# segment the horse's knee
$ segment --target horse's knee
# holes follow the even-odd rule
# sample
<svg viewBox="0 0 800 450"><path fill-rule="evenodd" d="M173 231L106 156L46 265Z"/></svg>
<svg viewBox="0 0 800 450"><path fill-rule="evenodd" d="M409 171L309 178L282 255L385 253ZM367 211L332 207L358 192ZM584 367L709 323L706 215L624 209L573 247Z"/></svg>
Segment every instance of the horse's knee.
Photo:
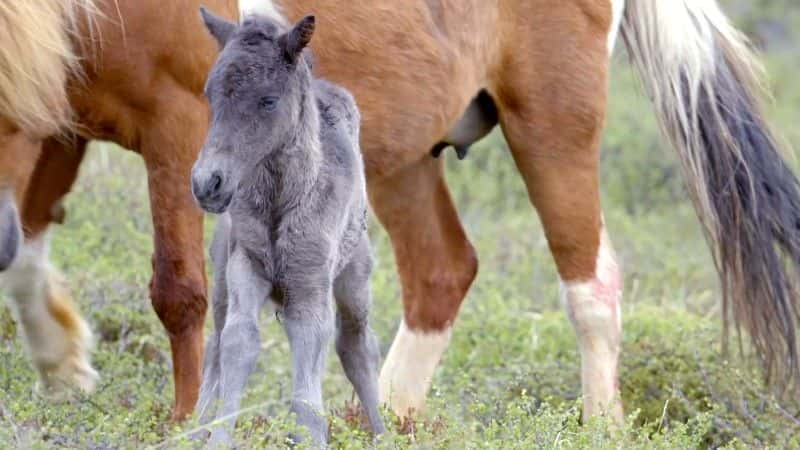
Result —
<svg viewBox="0 0 800 450"><path fill-rule="evenodd" d="M169 333L175 334L202 326L207 308L206 282L201 263L198 267L191 267L189 262L182 260L167 260L154 256L153 261L153 274L150 284L150 295L153 308L164 326Z"/></svg>
<svg viewBox="0 0 800 450"><path fill-rule="evenodd" d="M465 251L460 259L445 266L436 267L427 272L417 274L417 278L411 281L411 286L404 286L404 313L406 324L411 328L425 331L449 328L455 319L461 304L477 274L478 266L477 257L471 245L467 243Z"/></svg>

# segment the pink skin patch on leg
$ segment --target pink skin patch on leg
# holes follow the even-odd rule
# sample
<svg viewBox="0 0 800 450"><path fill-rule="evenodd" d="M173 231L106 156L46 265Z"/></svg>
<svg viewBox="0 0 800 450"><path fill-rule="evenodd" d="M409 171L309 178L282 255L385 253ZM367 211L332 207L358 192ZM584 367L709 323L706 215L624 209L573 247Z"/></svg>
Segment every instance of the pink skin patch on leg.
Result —
<svg viewBox="0 0 800 450"><path fill-rule="evenodd" d="M622 422L623 416L620 398L617 368L621 335L621 322L620 301L622 289L621 273L609 240L602 229L594 276L591 280L563 282L562 293L567 311L577 335L582 359L581 379L584 398L584 418L604 414L608 415L618 422Z"/></svg>
<svg viewBox="0 0 800 450"><path fill-rule="evenodd" d="M596 274L595 279L591 281L591 287L594 298L604 303L611 309L614 314L616 322L620 325L619 315L620 299L622 291L622 281L621 272L616 261L616 257L605 230L601 231L601 240L596 263Z"/></svg>

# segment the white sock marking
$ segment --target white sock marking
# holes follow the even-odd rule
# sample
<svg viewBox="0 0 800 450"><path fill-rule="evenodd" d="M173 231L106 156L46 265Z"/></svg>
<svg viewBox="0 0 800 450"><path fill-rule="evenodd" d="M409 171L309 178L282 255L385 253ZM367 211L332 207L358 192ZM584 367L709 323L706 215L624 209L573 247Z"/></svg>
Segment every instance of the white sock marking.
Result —
<svg viewBox="0 0 800 450"><path fill-rule="evenodd" d="M396 414L401 417L408 417L412 411L420 412L424 410L425 400L432 378L440 360L449 343L452 332L451 326L439 332L426 332L409 329L403 319L387 356L381 371L379 383L381 401L389 405Z"/></svg>
<svg viewBox="0 0 800 450"><path fill-rule="evenodd" d="M595 279L586 281L562 282L561 295L578 338L582 361L581 377L584 400L584 418L606 413L618 421L622 421L622 408L619 396L617 368L621 341L621 314L620 310L621 284L621 275L609 240L604 230L601 233L601 243L598 253Z"/></svg>
<svg viewBox="0 0 800 450"><path fill-rule="evenodd" d="M52 286L53 269L49 266L49 237L46 231L33 239L26 240L12 266L5 272L0 275L0 284L10 295L12 312L20 325L22 335L32 360L46 388L52 388L64 383L71 384L88 391L92 389L97 377L96 373L89 363L88 351L91 341L91 334L86 324L74 311L76 329L66 330L53 315L51 301L58 295L57 286Z"/></svg>

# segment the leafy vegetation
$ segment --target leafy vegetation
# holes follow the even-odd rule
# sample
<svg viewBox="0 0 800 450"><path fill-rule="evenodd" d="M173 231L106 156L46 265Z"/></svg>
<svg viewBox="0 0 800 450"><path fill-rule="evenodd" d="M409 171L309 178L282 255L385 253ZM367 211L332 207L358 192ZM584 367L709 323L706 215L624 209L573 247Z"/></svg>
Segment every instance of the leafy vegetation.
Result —
<svg viewBox="0 0 800 450"><path fill-rule="evenodd" d="M800 405L786 399L779 403L760 382L761 377L750 361L722 351L716 275L694 214L686 198L674 156L659 138L648 101L641 95L623 55L614 60L609 121L602 154L603 198L606 221L625 271L624 338L620 375L628 425L615 429L599 419L580 426L579 359L574 334L557 300L557 276L540 226L501 136L496 133L474 147L466 162L447 154L448 178L461 215L481 260L481 270L462 309L450 348L434 380L427 413L410 435L393 431L375 442L359 427L351 390L335 357L331 355L325 391L334 447L350 449L373 445L382 448L677 448L728 447L800 448ZM167 341L147 297L152 241L144 169L137 156L106 144L94 145L67 206L67 221L54 232L53 258L99 338L93 358L102 378L98 392L88 397L76 393L70 402L43 399L31 389L36 381L8 310L0 310L0 448L190 448L185 436L195 424L171 425L168 420L173 390ZM290 385L288 344L273 316L263 315L263 351L248 390L236 435L245 447L281 447L293 421L287 414ZM800 67L796 34L788 42L768 54L769 82L778 100L767 109L786 142L800 148L800 88L796 75ZM387 237L373 219L371 232L379 265L373 281L375 304L371 319L386 353L400 317L400 292ZM743 16L742 24L750 31L777 21L790 31L796 27L799 8L790 0L727 3Z"/></svg>

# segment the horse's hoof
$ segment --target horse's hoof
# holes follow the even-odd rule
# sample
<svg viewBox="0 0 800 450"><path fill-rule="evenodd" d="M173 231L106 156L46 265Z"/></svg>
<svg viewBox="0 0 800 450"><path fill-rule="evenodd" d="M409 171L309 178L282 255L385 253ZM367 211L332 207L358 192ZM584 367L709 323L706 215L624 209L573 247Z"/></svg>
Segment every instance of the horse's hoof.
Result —
<svg viewBox="0 0 800 450"><path fill-rule="evenodd" d="M88 360L80 357L75 357L75 359L68 361L66 367L60 368L58 373L59 379L64 379L71 386L77 388L84 393L93 393L99 379L99 374L90 364Z"/></svg>
<svg viewBox="0 0 800 450"><path fill-rule="evenodd" d="M48 398L57 399L62 398L77 391L86 394L93 393L100 375L89 365L88 360L72 356L56 367L39 370L43 374L38 390L41 395Z"/></svg>
<svg viewBox="0 0 800 450"><path fill-rule="evenodd" d="M91 338L85 336L74 340L71 344L73 346L60 362L55 364L49 363L35 363L40 374L40 393L46 397L59 398L76 391L86 394L94 392L99 376L96 370L91 366L88 355Z"/></svg>

